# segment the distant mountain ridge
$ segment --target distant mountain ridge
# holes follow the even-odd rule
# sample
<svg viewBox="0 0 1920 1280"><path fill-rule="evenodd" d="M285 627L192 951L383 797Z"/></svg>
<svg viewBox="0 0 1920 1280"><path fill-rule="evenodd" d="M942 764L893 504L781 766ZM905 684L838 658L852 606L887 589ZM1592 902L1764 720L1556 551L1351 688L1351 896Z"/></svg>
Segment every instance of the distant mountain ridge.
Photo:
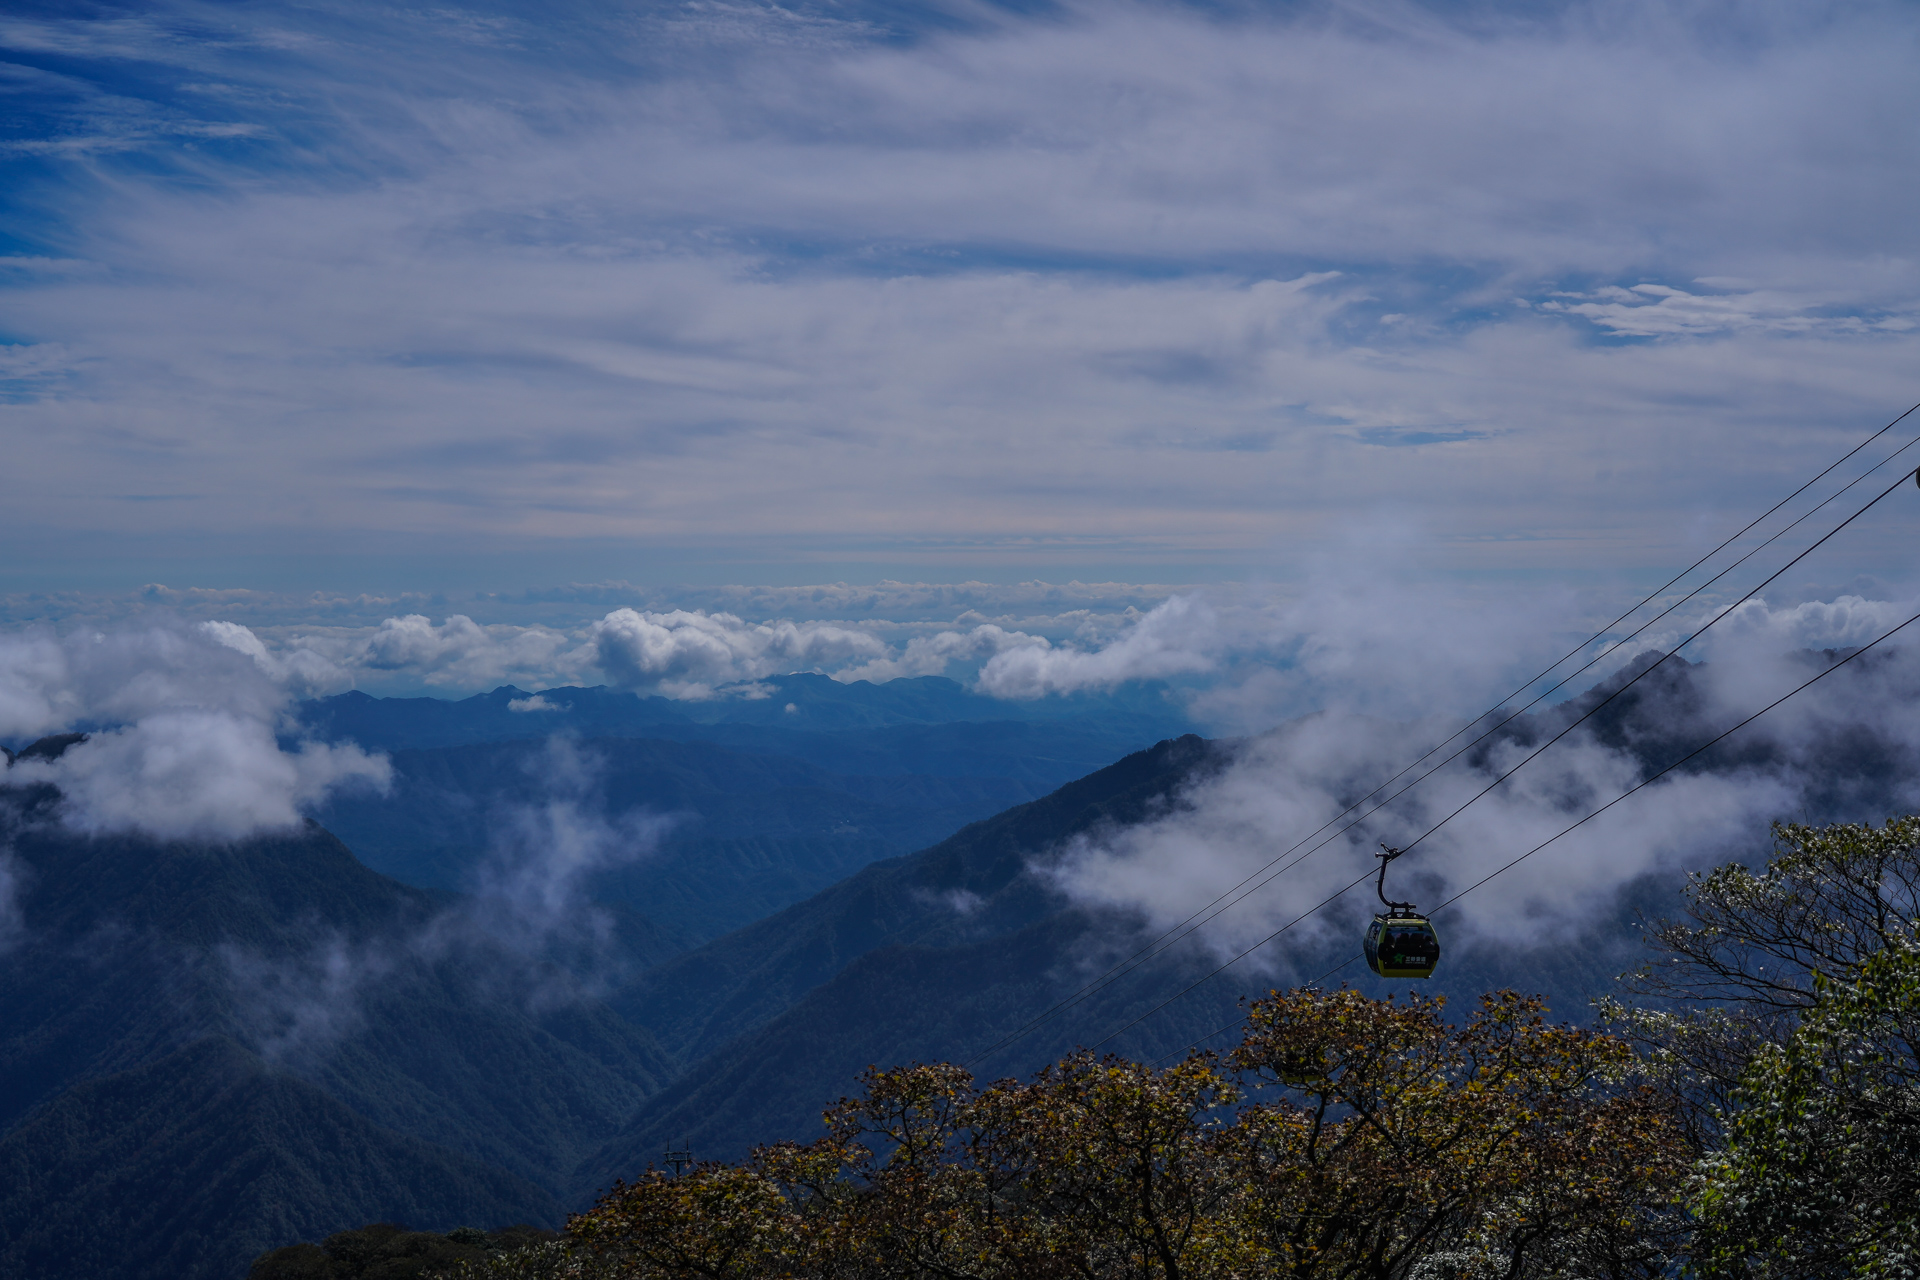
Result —
<svg viewBox="0 0 1920 1280"><path fill-rule="evenodd" d="M389 1216L423 1228L548 1221L684 1141L703 1157L732 1158L759 1141L814 1136L822 1107L850 1089L864 1066L939 1059L970 1063L982 1077L1024 1073L1081 1043L1151 1060L1235 1026L1241 997L1262 991L1262 973L1235 969L1161 1009L1216 962L1198 949L1155 959L1018 1039L1006 1039L1144 940L1136 920L1075 905L1048 872L1074 838L1122 828L1178 807L1189 785L1233 760L1237 745L1174 735L974 821L964 811L1033 784L1013 775L934 771L928 761L1001 759L1044 773L1046 757L1020 756L1021 734L1046 742L1047 722L901 722L815 732L752 724L695 725L793 749L746 749L701 736L575 735L568 749L601 758L598 803L681 812L701 839L634 866L624 894L603 902L628 969L577 964L560 939L530 950L449 941L472 904L447 888L406 885L368 868L322 826L221 846L67 834L51 823L52 788L0 786L0 838L19 872L22 931L0 974L0 1200L0 1273L56 1280L236 1280L249 1252ZM474 853L500 809L539 800L540 733L391 749L401 784L389 806L334 811L376 857L455 884L444 851ZM1632 910L1669 911L1673 885L1654 877L1596 917L1572 944L1529 954L1453 939L1428 993L1464 999L1503 984L1543 992L1568 1017L1638 955ZM1672 661L1590 721L1599 739L1655 769L1717 732L1692 666ZM1817 748L1807 819L1879 817L1920 775L1920 762L1840 725ZM713 937L674 934L640 909L697 915L699 891L761 916ZM1619 687L1638 667L1571 701L1519 719L1501 732L1508 745L1540 742ZM1358 956L1353 938L1283 943L1297 973L1316 974ZM1786 758L1765 742L1728 741L1687 768L1774 767ZM796 870L806 847L859 862L834 882L810 890ZM539 713L507 711L518 690L502 690L469 710L495 730ZM845 826L919 849L863 854ZM1391 989L1352 963L1335 976L1371 992ZM817 695L866 706L867 691L817 687ZM849 759L891 766L843 771Z"/></svg>
<svg viewBox="0 0 1920 1280"><path fill-rule="evenodd" d="M509 686L457 701L373 698L351 693L302 704L299 723L316 736L392 752L397 784L389 796L339 796L315 813L369 864L408 883L450 889L471 889L510 807L540 802L540 743L556 737L575 742L595 774L590 806L598 813L648 812L675 816L658 853L593 877L592 894L636 914L630 930L642 960L723 934L825 888L873 861L926 847L964 825L1044 794L1188 727L1184 714L1161 687L1017 703L984 697L945 677L925 677L870 684L799 673L724 690L706 701L677 701L602 688L547 689L532 712L535 696Z"/></svg>
<svg viewBox="0 0 1920 1280"><path fill-rule="evenodd" d="M671 699L598 686L552 688L533 694L508 685L463 699L378 698L354 691L304 702L298 709L299 723L309 732L327 739L350 738L371 749L450 746L564 732L589 737L643 737L711 741L742 749L763 747L784 754L808 753L846 732L928 725L1014 723L1057 726L1066 741L1118 736L1149 742L1190 730L1188 717L1167 688L1149 681L1118 691L1011 701L973 692L957 681L935 676L901 678L878 684L799 672L717 689L707 700Z"/></svg>

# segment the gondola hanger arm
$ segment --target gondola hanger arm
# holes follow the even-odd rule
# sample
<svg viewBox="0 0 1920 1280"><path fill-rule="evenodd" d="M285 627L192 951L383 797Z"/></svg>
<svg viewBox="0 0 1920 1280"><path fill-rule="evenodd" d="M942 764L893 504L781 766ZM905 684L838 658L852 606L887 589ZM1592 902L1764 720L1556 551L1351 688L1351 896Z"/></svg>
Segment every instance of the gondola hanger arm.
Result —
<svg viewBox="0 0 1920 1280"><path fill-rule="evenodd" d="M1387 899L1384 894L1384 877L1388 865L1403 854L1406 850L1391 847L1382 842L1380 847L1384 852L1374 855L1381 860L1376 892L1382 903L1386 905L1390 911L1410 913L1414 912L1414 904L1407 902L1397 902Z"/></svg>

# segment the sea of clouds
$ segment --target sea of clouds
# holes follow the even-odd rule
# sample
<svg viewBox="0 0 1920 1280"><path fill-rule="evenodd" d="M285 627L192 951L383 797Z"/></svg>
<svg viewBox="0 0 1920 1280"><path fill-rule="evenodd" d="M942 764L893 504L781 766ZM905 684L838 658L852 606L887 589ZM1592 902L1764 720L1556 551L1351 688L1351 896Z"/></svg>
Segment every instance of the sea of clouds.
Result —
<svg viewBox="0 0 1920 1280"><path fill-rule="evenodd" d="M1521 593L1497 609L1437 581L1328 564L1302 592L1265 592L1245 586L1174 591L1144 611L1131 604L1057 638L972 619L945 624L745 617L717 610L616 608L570 629L401 614L372 625L274 639L223 618L22 629L0 637L0 738L18 747L43 734L83 729L91 735L53 760L19 759L6 781L58 787L58 820L78 833L139 832L155 838L224 841L289 828L339 788L387 786L389 763L351 743L302 740L294 713L301 697L399 669L454 693L513 674L531 690L587 681L676 698L726 697L764 676L809 669L850 681L946 672L1017 710L1026 701L1163 681L1214 734L1237 738L1223 765L1188 784L1157 817L1038 853L1037 870L1070 899L1149 935L1174 927L1281 859L1299 863L1201 926L1186 945L1227 960L1282 929L1288 941L1254 952L1256 971L1298 979L1294 958L1351 929L1372 903L1366 885L1307 915L1369 870L1378 843L1404 844L1468 801L1396 871L1396 893L1432 905L1554 836L1547 850L1463 898L1447 915L1450 944L1524 946L1577 937L1643 878L1764 852L1767 824L1833 801L1836 770L1865 760L1885 777L1843 797L1901 809L1920 806L1920 650L1893 642L1742 731L1743 759L1672 775L1562 838L1559 832L1641 781L1647 766L1630 748L1579 729L1481 797L1537 745L1514 738L1453 762L1347 831L1353 804L1480 712L1542 696L1541 710L1694 633L1685 697L1641 712L1641 730L1696 746L1911 616L1920 603L1852 595L1775 606L1766 600L1687 604L1637 637L1584 646L1564 628L1569 594ZM494 846L460 900L390 938L321 937L298 955L222 952L241 1009L264 1052L292 1058L348 1037L388 976L451 958L536 1008L603 990L627 971L611 917L591 903L591 877L604 868L651 855L670 822L663 814L609 811L591 746L555 738L534 765L544 798L496 814ZM13 861L0 855L0 947L23 936ZM1562 690L1529 678L1570 650L1569 681Z"/></svg>
<svg viewBox="0 0 1920 1280"><path fill-rule="evenodd" d="M1346 725L1347 748L1308 753L1325 762L1392 759L1404 726L1484 712L1565 651L1567 607L1589 607L1570 592L1521 592L1496 608L1447 584L1341 564L1327 566L1300 592L1266 592L1244 585L1174 591L1150 606L1024 615L1032 630L965 611L952 622L742 617L722 610L617 608L574 626L481 624L466 616L401 615L359 627L250 627L228 620L154 616L134 625L23 628L0 638L0 739L21 746L40 735L83 728L93 736L55 761L20 761L13 779L56 782L67 796L71 822L82 830L141 829L163 836L227 837L289 825L333 788L385 785L386 763L351 744L300 741L292 713L299 699L385 681L456 696L514 682L529 692L585 683L692 701L734 695L769 675L810 670L847 682L945 674L1009 704L1148 681L1169 682L1197 722L1222 735L1257 736L1308 715L1324 738L1332 718ZM1863 644L1905 614L1906 602L1849 595L1776 607L1761 597L1731 605L1693 602L1601 658L1602 645L1581 650L1595 664L1552 697L1559 699L1588 686L1647 648L1663 648L1712 623L1686 653L1707 663L1730 709L1778 684L1782 654ZM1302 781L1272 787L1292 804L1320 786Z"/></svg>

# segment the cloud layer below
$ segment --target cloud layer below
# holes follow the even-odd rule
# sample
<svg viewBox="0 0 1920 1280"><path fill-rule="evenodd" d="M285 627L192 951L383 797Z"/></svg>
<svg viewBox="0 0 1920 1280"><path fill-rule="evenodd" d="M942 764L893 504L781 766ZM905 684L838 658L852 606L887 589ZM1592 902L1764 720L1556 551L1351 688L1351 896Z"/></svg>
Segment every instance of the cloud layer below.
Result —
<svg viewBox="0 0 1920 1280"><path fill-rule="evenodd" d="M309 659L274 660L244 627L208 623L95 631L13 633L0 637L0 736L21 744L61 730L89 732L55 759L22 758L5 770L8 785L49 783L61 789L61 819L71 828L90 833L137 831L164 839L229 840L297 825L306 809L340 786L386 787L390 774L387 762L352 745L305 742L284 750L277 735L298 684L287 673L312 667Z"/></svg>
<svg viewBox="0 0 1920 1280"><path fill-rule="evenodd" d="M684 700L765 695L759 680L801 670L850 681L943 674L1010 704L1153 681L1168 685L1194 722L1222 735L1259 735L1299 718L1332 715L1380 727L1478 715L1506 696L1563 698L1601 679L1643 649L1671 647L1711 622L1687 654L1706 661L1728 698L1747 681L1751 695L1778 678L1782 654L1862 645L1911 612L1911 602L1856 594L1794 602L1707 595L1683 604L1631 639L1618 627L1601 643L1581 645L1580 620L1611 600L1566 591L1463 594L1406 563L1407 544L1390 540L1326 562L1297 590L1219 587L1181 592L1114 586L1008 590L992 617L970 608L937 620L943 603L993 603L985 587L893 586L893 617L806 618L802 600L774 591L760 599L780 611L756 620L715 608L616 607L568 624L479 623L465 615L402 614L359 625L245 624L136 610L113 624L28 628L0 636L0 737L19 746L45 733L81 729L93 735L56 761L20 761L14 780L56 782L67 796L69 824L88 831L139 829L166 836L229 837L288 825L335 787L385 785L387 765L350 744L282 743L294 700L356 688L456 696L513 683L528 691L512 705L532 722L551 705L542 689L597 684ZM1532 678L1571 647L1592 663L1555 694ZM857 615L875 592L821 587L795 594Z"/></svg>
<svg viewBox="0 0 1920 1280"><path fill-rule="evenodd" d="M1390 875L1389 894L1431 908L1463 893L1439 919L1443 935L1459 950L1610 945L1622 896L1646 877L1672 877L1734 858L1751 863L1764 857L1773 820L1875 822L1920 806L1920 645L1893 642L1838 670L1740 729L1723 748L1609 806L1663 766L1673 765L1827 668L1834 657L1872 641L1920 612L1920 605L1848 599L1775 610L1757 601L1725 615L1701 667L1648 676L1637 708L1603 740L1591 722L1541 751L1551 731L1504 739L1444 764L1471 734L1383 788L1462 724L1455 715L1391 722L1337 704L1238 745L1225 767L1188 788L1165 813L1133 827L1092 834L1047 863L1047 874L1078 902L1119 911L1155 935L1201 920L1186 943L1221 961L1248 954L1243 971L1313 981L1330 942L1357 939L1366 914L1377 909L1371 877L1379 845L1416 846ZM1249 884L1257 886L1217 915L1212 906ZM1397 687L1405 677L1388 670L1381 683Z"/></svg>

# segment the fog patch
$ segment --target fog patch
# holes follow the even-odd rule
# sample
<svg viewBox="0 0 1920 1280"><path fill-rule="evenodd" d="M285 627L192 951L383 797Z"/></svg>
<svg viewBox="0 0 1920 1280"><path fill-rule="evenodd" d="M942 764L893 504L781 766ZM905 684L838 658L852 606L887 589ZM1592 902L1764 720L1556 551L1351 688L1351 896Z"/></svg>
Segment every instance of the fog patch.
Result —
<svg viewBox="0 0 1920 1280"><path fill-rule="evenodd" d="M952 888L942 891L915 889L912 896L918 901L946 910L959 917L971 916L985 904L985 899L973 891L963 888Z"/></svg>
<svg viewBox="0 0 1920 1280"><path fill-rule="evenodd" d="M534 695L529 697L509 700L507 708L510 713L531 713L557 711L562 711L567 709L564 705L549 701L542 695Z"/></svg>
<svg viewBox="0 0 1920 1280"><path fill-rule="evenodd" d="M546 795L539 802L507 808L498 817L491 851L474 877L471 900L435 923L435 929L467 933L525 956L558 960L594 989L604 988L623 975L611 914L590 901L590 883L597 874L653 856L675 819L640 809L609 815L603 792L603 761L568 738L554 737L528 766Z"/></svg>
<svg viewBox="0 0 1920 1280"><path fill-rule="evenodd" d="M653 855L674 818L645 811L606 813L602 761L567 738L555 737L527 767L544 795L532 803L504 806L496 812L494 844L463 897L417 922L358 940L331 932L292 957L267 957L241 948L223 947L220 954L241 1001L243 1019L265 1055L282 1059L320 1056L367 1025L366 1008L400 979L448 966L435 981L457 983L493 1002L515 1003L530 1014L602 996L630 974L612 913L590 900L594 875Z"/></svg>
<svg viewBox="0 0 1920 1280"><path fill-rule="evenodd" d="M135 830L160 839L230 839L298 826L304 812L340 786L388 786L389 764L354 745L305 742L285 751L277 736L294 695L308 687L316 664L301 657L276 658L244 626L164 623L113 631L29 632L0 637L0 732L27 737L84 727L90 736L53 758L19 759L7 772L9 783L49 783L62 793L57 812L66 827L90 834Z"/></svg>
<svg viewBox="0 0 1920 1280"><path fill-rule="evenodd" d="M1339 678L1317 684L1317 695L1337 704L1242 743L1223 768L1177 793L1166 812L1136 826L1082 836L1039 869L1074 901L1135 919L1152 934L1173 928L1275 860L1292 865L1198 930L1189 944L1222 961L1285 929L1248 964L1301 981L1300 956L1323 957L1328 942L1357 937L1359 922L1378 905L1367 882L1322 909L1319 904L1371 873L1381 843L1402 847L1466 804L1392 869L1389 895L1431 908L1546 841L1546 848L1447 907L1443 926L1455 940L1525 949L1579 937L1613 916L1624 892L1642 879L1760 854L1776 819L1875 820L1920 806L1920 648L1885 646L1785 702L1714 750L1563 836L1561 832L1910 615L1914 606L1844 597L1775 609L1758 599L1728 612L1700 666L1671 660L1601 717L1572 732L1483 798L1475 795L1527 758L1587 703L1545 709L1355 824L1340 815L1460 726L1454 717L1388 718L1346 708ZM1435 695L1415 686L1434 679L1431 660L1373 664L1362 705L1432 705ZM1339 634L1336 614L1291 671L1271 673L1275 686L1336 665L1314 651Z"/></svg>
<svg viewBox="0 0 1920 1280"><path fill-rule="evenodd" d="M357 943L334 934L304 952L290 957L269 957L231 945L219 947L218 954L231 981L240 1016L260 1054L271 1061L298 1059L323 1052L365 1026L363 999L367 989L394 971L400 955L388 945Z"/></svg>

